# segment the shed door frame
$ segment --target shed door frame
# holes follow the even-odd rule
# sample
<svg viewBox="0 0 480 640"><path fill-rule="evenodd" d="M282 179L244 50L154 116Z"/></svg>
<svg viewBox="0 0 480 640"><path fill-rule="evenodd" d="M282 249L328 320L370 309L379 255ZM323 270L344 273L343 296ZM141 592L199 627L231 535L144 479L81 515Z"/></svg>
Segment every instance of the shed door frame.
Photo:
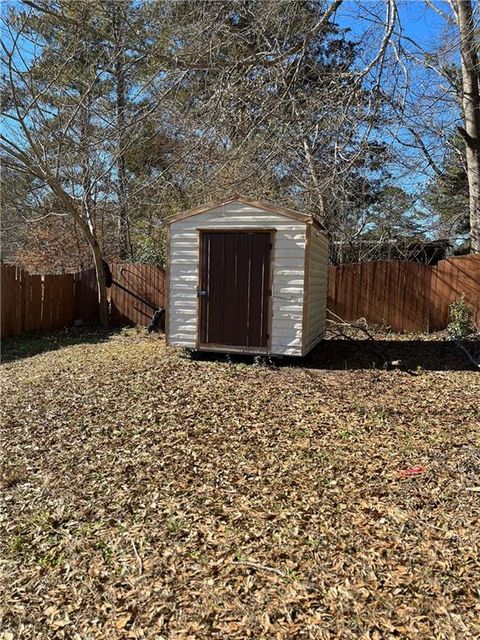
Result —
<svg viewBox="0 0 480 640"><path fill-rule="evenodd" d="M251 227L217 227L213 228L197 228L198 236L197 282L197 291L199 291L202 285L202 260L203 234L214 233L243 233L247 234L252 233L270 233L270 239L269 291L267 310L267 329L268 333L267 346L263 348L249 347L241 347L229 345L210 344L201 342L201 297L197 296L197 302L196 313L197 319L196 342L196 350L207 351L218 351L230 353L244 353L265 354L270 353L272 341L272 323L274 274L275 228Z"/></svg>

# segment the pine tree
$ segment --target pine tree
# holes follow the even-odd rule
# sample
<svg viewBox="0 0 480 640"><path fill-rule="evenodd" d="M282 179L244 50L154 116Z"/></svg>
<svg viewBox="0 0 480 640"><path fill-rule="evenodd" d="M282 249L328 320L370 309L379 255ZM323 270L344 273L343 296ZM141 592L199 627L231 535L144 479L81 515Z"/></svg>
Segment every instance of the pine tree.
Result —
<svg viewBox="0 0 480 640"><path fill-rule="evenodd" d="M191 118L197 117L196 131L201 128L196 155L199 159L197 169L205 185L204 194L199 179L196 185L198 202L209 195L219 198L237 191L245 191L313 211L333 232L355 229L355 219L382 191L387 175L383 168L388 160L385 146L375 141L375 130L381 126L381 104L372 116L371 95L357 78L356 67L361 45L348 38L348 33L329 21L316 30L323 14L321 3L245 0L218 4L206 2L174 4L182 51L194 49L198 32L202 32L210 57L188 74L188 86Z"/></svg>
<svg viewBox="0 0 480 640"><path fill-rule="evenodd" d="M466 169L465 148L461 138L457 135L452 140L441 169L442 173L435 176L430 182L424 194L424 199L431 211L439 217L441 226L440 233L446 235L453 240L469 235L470 227L469 202L469 187Z"/></svg>

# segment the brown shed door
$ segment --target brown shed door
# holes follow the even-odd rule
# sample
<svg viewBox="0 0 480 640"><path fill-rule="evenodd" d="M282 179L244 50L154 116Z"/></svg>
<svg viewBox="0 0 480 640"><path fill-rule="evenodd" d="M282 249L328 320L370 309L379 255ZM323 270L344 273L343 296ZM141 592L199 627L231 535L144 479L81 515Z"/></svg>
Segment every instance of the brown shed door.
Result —
<svg viewBox="0 0 480 640"><path fill-rule="evenodd" d="M271 236L269 232L201 232L200 289L200 344L225 345L240 347L265 348L268 343Z"/></svg>

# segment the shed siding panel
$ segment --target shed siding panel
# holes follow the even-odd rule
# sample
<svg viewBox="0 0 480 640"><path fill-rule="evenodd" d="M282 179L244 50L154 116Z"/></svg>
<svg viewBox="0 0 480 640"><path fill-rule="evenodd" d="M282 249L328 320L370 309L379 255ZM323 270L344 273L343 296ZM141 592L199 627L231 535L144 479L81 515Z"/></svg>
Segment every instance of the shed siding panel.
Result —
<svg viewBox="0 0 480 640"><path fill-rule="evenodd" d="M171 224L170 244L169 343L174 346L195 348L197 333L197 301L196 290L198 282L199 247L199 230L226 229L275 229L273 259L271 352L280 355L300 355L302 346L302 322L304 271L304 256L306 237L306 223L290 219L275 213L268 212L240 203L233 203Z"/></svg>
<svg viewBox="0 0 480 640"><path fill-rule="evenodd" d="M323 234L319 233L316 229L312 229L309 253L307 259L309 264L308 269L308 278L307 290L308 300L307 305L305 353L324 336L326 328L326 311L328 280L328 238Z"/></svg>

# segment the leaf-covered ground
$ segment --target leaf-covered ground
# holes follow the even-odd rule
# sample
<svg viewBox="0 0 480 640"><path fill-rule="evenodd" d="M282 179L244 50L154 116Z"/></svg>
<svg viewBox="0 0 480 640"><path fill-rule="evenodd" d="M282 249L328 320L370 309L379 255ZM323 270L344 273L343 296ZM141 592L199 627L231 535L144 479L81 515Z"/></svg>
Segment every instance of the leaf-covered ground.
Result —
<svg viewBox="0 0 480 640"><path fill-rule="evenodd" d="M369 357L355 356L349 344L330 342L305 364L270 368L245 362L197 361L164 346L163 339L132 331L76 339L49 337L7 345L3 376L3 590L0 639L74 639L319 638L360 639L413 638L480 638L480 509L479 376L443 344L413 342L402 353L402 343L388 342L394 354L411 359L413 372L372 369ZM401 471L421 465L425 472L404 478Z"/></svg>

